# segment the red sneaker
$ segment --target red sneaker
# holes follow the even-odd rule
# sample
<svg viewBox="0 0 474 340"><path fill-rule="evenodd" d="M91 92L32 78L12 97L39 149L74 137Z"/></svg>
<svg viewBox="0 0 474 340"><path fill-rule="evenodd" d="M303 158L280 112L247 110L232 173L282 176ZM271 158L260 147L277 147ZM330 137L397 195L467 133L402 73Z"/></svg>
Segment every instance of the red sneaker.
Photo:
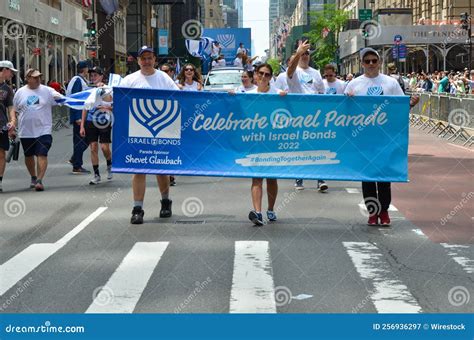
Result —
<svg viewBox="0 0 474 340"><path fill-rule="evenodd" d="M389 226L391 222L388 212L389 211L384 211L379 214L380 222L380 224L384 226Z"/></svg>
<svg viewBox="0 0 474 340"><path fill-rule="evenodd" d="M368 220L367 225L372 226L377 226L378 224L378 215L374 214L375 215L370 215Z"/></svg>

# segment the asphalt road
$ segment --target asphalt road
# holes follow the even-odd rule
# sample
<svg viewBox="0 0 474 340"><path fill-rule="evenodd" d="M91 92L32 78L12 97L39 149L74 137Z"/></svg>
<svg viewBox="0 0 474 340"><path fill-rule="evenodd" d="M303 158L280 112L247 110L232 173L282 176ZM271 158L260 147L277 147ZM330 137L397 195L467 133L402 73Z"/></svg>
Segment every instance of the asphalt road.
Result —
<svg viewBox="0 0 474 340"><path fill-rule="evenodd" d="M9 164L4 179L4 193L0 195L0 312L5 313L116 313L375 313L465 313L474 311L474 284L473 211L472 151L449 145L415 130L411 134L410 159L411 184L393 184L392 226L388 228L367 227L366 211L361 206L360 182L329 182L329 192L323 195L315 189L316 181L305 181L306 190L295 191L291 180L279 180L278 221L259 228L253 227L246 217L251 207L249 179L237 179L198 177L177 177L178 186L172 188L173 218L159 219L159 194L153 176L148 176L148 187L145 202L145 225L129 225L132 200L130 175L117 174L112 181L95 186L89 186L90 176L75 176L66 162L72 150L71 129L63 129L55 134L43 193L28 190L29 177L22 161ZM447 159L456 165L456 178L449 176L439 165ZM441 219L453 211L454 215L443 224ZM459 208L460 199L467 197L468 202ZM450 186L451 179L464 185ZM87 152L85 167L91 168ZM436 150L446 150L444 155L436 155ZM440 194L450 188L449 197ZM425 151L430 144L435 150ZM443 143L443 149L435 143Z"/></svg>

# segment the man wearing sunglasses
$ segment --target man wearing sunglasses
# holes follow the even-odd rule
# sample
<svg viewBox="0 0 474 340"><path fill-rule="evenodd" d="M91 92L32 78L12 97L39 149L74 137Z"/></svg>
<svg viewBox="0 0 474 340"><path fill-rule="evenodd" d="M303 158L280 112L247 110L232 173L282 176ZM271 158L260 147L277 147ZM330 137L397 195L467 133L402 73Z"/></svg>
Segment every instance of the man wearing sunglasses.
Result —
<svg viewBox="0 0 474 340"><path fill-rule="evenodd" d="M309 66L311 58L310 57L310 48L311 46L308 40L302 39L295 53L291 58L288 64L287 77L287 82L289 93L312 94L325 94L325 87L321 75L319 71ZM318 180L318 188L320 192L326 192L328 188L327 184L322 180ZM303 180L298 178L295 183L295 188L298 190L304 190Z"/></svg>
<svg viewBox="0 0 474 340"><path fill-rule="evenodd" d="M364 48L360 53L360 58L364 70L364 74L356 78L349 83L345 90L345 94L349 96L365 95L378 96L382 95L403 96L404 93L396 79L387 75L380 73L381 61L379 53L375 50L371 48ZM391 222L388 211L391 201L391 182L362 182L362 188L364 200L366 203L369 214L368 226L378 226L380 221L380 225L389 226ZM410 107L414 106L419 100L418 96L410 99ZM375 209L369 202L375 198L380 203Z"/></svg>

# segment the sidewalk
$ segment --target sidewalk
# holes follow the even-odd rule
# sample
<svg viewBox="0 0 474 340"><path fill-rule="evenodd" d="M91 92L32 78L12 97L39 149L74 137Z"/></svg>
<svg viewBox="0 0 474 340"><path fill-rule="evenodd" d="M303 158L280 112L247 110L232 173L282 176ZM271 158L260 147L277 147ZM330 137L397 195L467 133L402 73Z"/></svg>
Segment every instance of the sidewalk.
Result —
<svg viewBox="0 0 474 340"><path fill-rule="evenodd" d="M393 202L404 215L408 219L420 228L433 242L463 244L473 243L474 237L474 150L452 144L445 140L411 127L410 132L409 159L409 172L410 184L394 183L392 187Z"/></svg>

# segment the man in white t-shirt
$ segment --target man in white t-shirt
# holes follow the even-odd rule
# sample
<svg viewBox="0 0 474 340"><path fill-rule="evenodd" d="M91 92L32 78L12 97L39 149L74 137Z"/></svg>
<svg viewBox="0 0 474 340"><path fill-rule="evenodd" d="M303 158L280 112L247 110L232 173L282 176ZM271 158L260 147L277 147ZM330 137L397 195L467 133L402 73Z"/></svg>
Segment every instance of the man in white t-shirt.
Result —
<svg viewBox="0 0 474 340"><path fill-rule="evenodd" d="M35 69L29 69L26 73L25 77L27 84L19 89L15 94L13 101L13 106L15 111L18 116L18 132L24 152L26 166L30 174L31 178L30 188L34 188L37 191L44 191L44 186L42 182L48 165L47 155L52 143L52 107L57 105L55 99L59 99L63 97L52 88L41 84L41 73ZM35 163L35 157L37 158Z"/></svg>
<svg viewBox="0 0 474 340"><path fill-rule="evenodd" d="M310 43L306 40L301 42L298 47L295 54L291 58L288 64L287 75L287 81L289 93L312 94L324 94L325 90L324 84L321 75L319 71L309 66L310 60ZM318 180L318 188L320 192L326 192L328 188L327 184L322 180ZM295 183L295 187L298 191L304 189L303 180L298 178Z"/></svg>
<svg viewBox="0 0 474 340"><path fill-rule="evenodd" d="M163 72L155 69L156 57L153 48L144 45L138 52L138 63L141 69L123 78L119 87L158 89L175 90L179 91L179 88L169 76ZM144 215L143 204L146 186L146 174L134 174L132 178L132 183L134 202L131 220L131 224L142 224ZM161 203L160 218L172 217L172 202L169 198L170 178L166 175L157 175L158 185L162 196Z"/></svg>
<svg viewBox="0 0 474 340"><path fill-rule="evenodd" d="M325 79L323 80L325 88L325 94L344 94L345 86L346 88L346 84L345 82L341 80L336 78L336 70L335 66L331 64L327 64L324 68L324 73Z"/></svg>
<svg viewBox="0 0 474 340"><path fill-rule="evenodd" d="M352 80L347 86L345 90L345 94L351 96L365 95L376 96L384 95L403 96L404 93L397 80L379 72L382 62L380 56L377 51L371 48L365 48L360 53L360 57L364 70L364 74ZM391 201L391 182L362 182L362 188L364 200L366 203L369 214L368 226L379 226L379 218L381 225L387 226L391 223L388 211ZM419 97L413 97L410 101L410 106L414 106L419 101ZM372 206L375 198L379 202L376 207Z"/></svg>
<svg viewBox="0 0 474 340"><path fill-rule="evenodd" d="M236 56L237 55L240 53L242 55L247 54L247 52L246 48L245 48L243 43L239 43L239 47L236 52Z"/></svg>
<svg viewBox="0 0 474 340"><path fill-rule="evenodd" d="M225 58L223 54L220 54L217 59L212 62L212 68L224 67L226 66L226 62Z"/></svg>

